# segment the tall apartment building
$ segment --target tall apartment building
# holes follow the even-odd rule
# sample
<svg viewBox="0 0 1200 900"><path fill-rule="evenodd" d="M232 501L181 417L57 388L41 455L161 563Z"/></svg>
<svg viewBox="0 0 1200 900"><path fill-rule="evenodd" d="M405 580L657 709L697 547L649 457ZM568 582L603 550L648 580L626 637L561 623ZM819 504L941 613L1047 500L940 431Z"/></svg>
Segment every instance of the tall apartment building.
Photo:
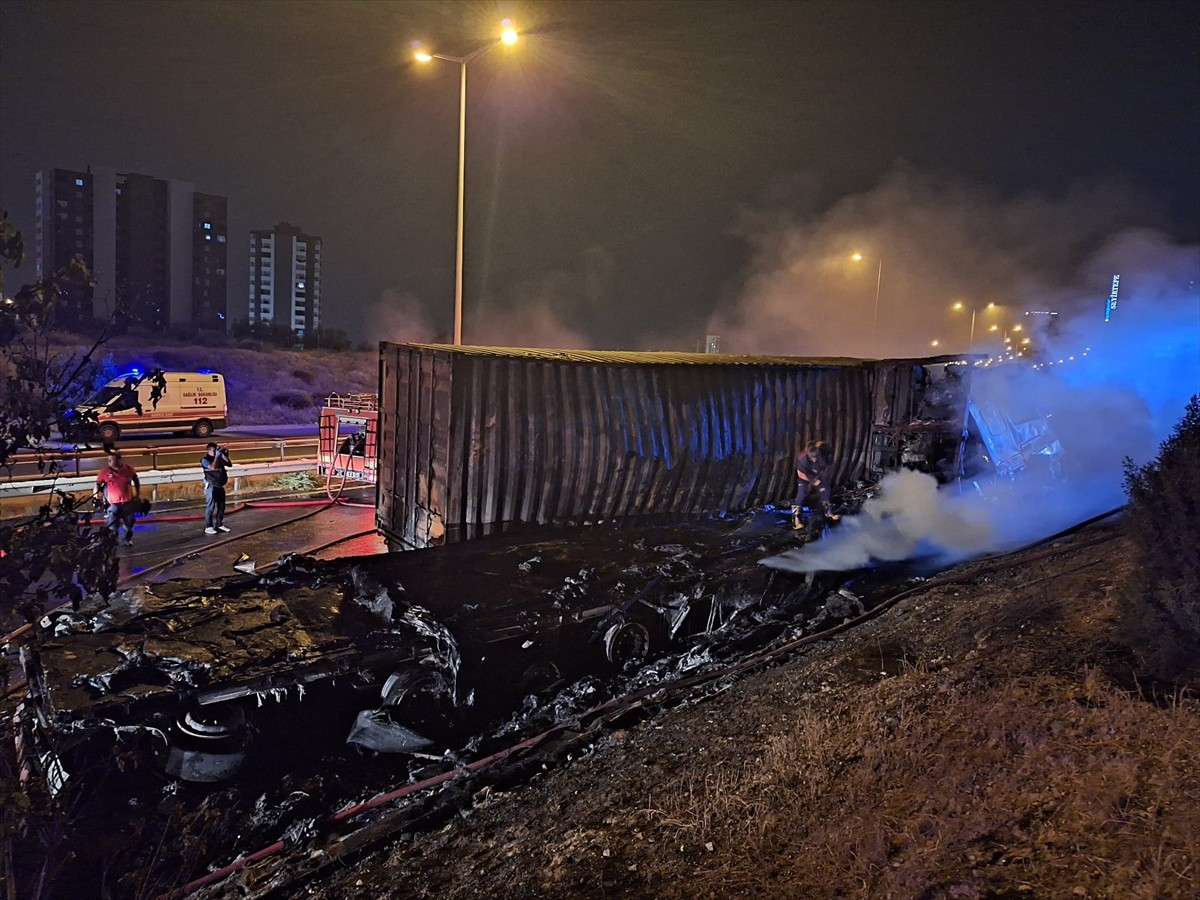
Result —
<svg viewBox="0 0 1200 900"><path fill-rule="evenodd" d="M254 324L276 323L287 325L299 338L320 328L321 238L304 233L285 221L268 230L251 231L250 283L249 296L249 323Z"/></svg>
<svg viewBox="0 0 1200 900"><path fill-rule="evenodd" d="M225 330L227 306L227 199L195 192L191 183L137 174L125 174L89 168L84 172L56 169L37 172L36 269L40 279L79 259L89 267L95 283L90 289L72 285L60 303L60 323L76 326L117 313L122 322L161 331L182 324Z"/></svg>

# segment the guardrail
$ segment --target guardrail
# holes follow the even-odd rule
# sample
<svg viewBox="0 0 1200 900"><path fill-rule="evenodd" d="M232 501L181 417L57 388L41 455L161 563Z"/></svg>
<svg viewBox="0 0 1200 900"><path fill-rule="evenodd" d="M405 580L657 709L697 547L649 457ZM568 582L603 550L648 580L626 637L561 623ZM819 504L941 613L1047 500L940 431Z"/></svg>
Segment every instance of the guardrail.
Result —
<svg viewBox="0 0 1200 900"><path fill-rule="evenodd" d="M47 466L56 465L61 474L71 469L75 478L86 477L81 470L81 462L102 460L108 455L104 449L87 449L83 450L49 450L41 452L24 451L13 460L11 469L33 467L41 463ZM143 447L126 445L120 448L123 459L138 469L137 460L149 460L149 470L158 470L158 456L195 454L197 462L206 450L207 442L191 444L181 444ZM287 438L259 441L238 441L226 442L234 451L240 453L266 450L277 451L279 461L286 461L287 448L306 447L315 447L318 441L315 437ZM33 480L46 480L44 472L29 475L11 474L11 481Z"/></svg>
<svg viewBox="0 0 1200 900"><path fill-rule="evenodd" d="M36 480L17 480L0 482L0 499L29 496L56 490L72 493L90 492L95 487L96 479L94 475L77 477L61 477ZM238 465L229 470L232 479L265 475L274 475L315 470L320 463L316 458L276 462ZM182 469L150 470L137 473L142 487L203 481L203 470L197 465Z"/></svg>

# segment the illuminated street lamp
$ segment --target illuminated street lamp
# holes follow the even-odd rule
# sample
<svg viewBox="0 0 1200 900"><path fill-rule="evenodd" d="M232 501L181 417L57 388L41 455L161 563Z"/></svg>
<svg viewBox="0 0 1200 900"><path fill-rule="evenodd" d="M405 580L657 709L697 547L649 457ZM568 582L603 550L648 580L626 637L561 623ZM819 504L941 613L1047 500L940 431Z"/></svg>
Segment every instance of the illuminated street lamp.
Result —
<svg viewBox="0 0 1200 900"><path fill-rule="evenodd" d="M970 333L968 351L974 344L974 336L977 308L974 304L971 307ZM957 301L952 305L952 309L956 311L963 311L967 306L961 301ZM993 302L989 302L984 308L985 312L998 306ZM989 330L994 331L998 330L998 326L992 326Z"/></svg>
<svg viewBox="0 0 1200 900"><path fill-rule="evenodd" d="M871 341L871 352L878 355L878 349L876 340L880 293L882 266L882 259L877 257L877 279ZM853 261L860 262L865 258L862 253L856 252L851 257Z"/></svg>
<svg viewBox="0 0 1200 900"><path fill-rule="evenodd" d="M438 53L430 53L418 48L414 53L414 58L420 63L428 63L435 59L445 60L459 64L461 75L460 79L457 222L455 285L455 303L453 345L462 345L463 272L465 159L465 144L467 73L467 63L498 44L510 46L517 42L519 35L510 20L504 20L500 38L489 41L468 55L459 57Z"/></svg>

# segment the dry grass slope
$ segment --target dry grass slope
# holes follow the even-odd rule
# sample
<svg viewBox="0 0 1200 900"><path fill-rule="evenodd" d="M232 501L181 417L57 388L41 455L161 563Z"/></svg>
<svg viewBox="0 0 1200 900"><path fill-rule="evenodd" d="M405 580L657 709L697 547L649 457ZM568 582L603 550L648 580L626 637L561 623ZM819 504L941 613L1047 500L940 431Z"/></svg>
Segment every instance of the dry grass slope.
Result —
<svg viewBox="0 0 1200 900"><path fill-rule="evenodd" d="M662 808L642 811L668 844L703 861L688 873L686 890L664 890L664 896L752 894L771 885L792 896L983 897L1015 892L1035 896L1186 897L1194 883L1198 830L1195 808L1176 799L1200 796L1200 756L1194 709L1157 707L1114 687L1094 668L1075 676L1025 675L995 684L954 673L913 671L864 689L852 706L826 711L804 710L768 741L760 757L664 787Z"/></svg>

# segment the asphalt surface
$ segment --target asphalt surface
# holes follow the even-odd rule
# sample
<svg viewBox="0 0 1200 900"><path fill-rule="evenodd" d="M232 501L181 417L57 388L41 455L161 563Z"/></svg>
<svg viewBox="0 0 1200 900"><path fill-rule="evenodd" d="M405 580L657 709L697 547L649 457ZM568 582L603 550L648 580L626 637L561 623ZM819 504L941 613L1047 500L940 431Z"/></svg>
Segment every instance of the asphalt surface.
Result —
<svg viewBox="0 0 1200 900"><path fill-rule="evenodd" d="M287 553L300 552L327 558L385 552L386 544L374 530L373 488L346 492L344 498L366 506L305 501L306 505L286 505L297 501L253 501L246 505L230 504L225 519L230 532L211 536L204 533L203 508L172 510L137 519L132 547L119 546L120 577L140 583L178 578L213 578L236 574L233 566L246 554L259 568L274 562ZM341 539L361 535L349 543Z"/></svg>

